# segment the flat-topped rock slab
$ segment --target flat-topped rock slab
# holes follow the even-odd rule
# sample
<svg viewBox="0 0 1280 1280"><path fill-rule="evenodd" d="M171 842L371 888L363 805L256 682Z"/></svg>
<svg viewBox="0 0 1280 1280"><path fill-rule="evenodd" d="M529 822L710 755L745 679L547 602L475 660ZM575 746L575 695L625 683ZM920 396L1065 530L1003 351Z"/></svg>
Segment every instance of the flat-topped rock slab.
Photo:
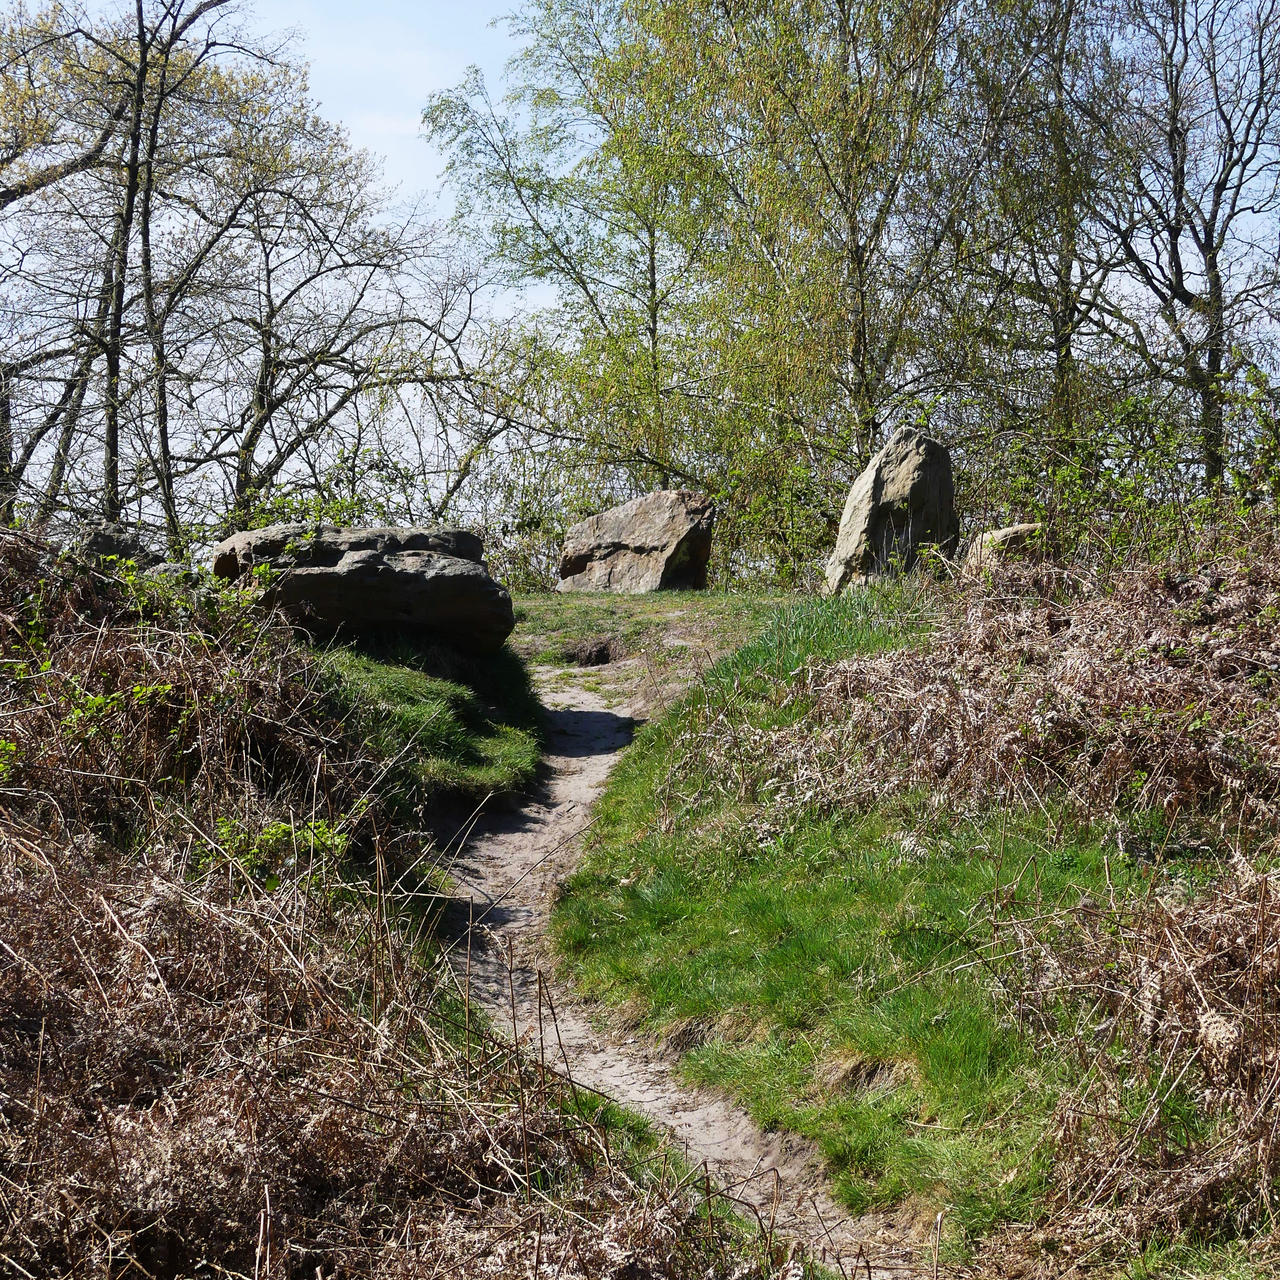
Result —
<svg viewBox="0 0 1280 1280"><path fill-rule="evenodd" d="M216 575L234 581L263 565L273 572L263 602L282 611L291 621L319 635L403 632L477 652L498 651L515 626L511 595L487 572L481 539L468 531L419 528L351 528L286 524L235 534L215 547L213 565Z"/></svg>

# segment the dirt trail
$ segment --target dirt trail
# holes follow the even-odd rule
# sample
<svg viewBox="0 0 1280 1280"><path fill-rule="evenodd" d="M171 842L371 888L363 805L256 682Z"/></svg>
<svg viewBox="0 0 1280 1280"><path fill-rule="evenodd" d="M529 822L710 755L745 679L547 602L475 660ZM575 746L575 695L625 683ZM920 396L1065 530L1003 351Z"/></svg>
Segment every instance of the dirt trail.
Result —
<svg viewBox="0 0 1280 1280"><path fill-rule="evenodd" d="M762 1133L745 1111L720 1095L686 1085L677 1078L671 1058L649 1043L598 1029L566 989L549 981L548 919L558 883L573 869L580 855L580 837L590 821L590 807L634 729L627 697L640 686L640 665L633 660L611 665L607 687L598 678L545 669L537 674L550 715L547 782L542 794L514 813L488 815L475 827L452 868L462 893L471 897L470 973L473 996L487 1008L499 1029L507 1029L583 1084L663 1125L694 1164L705 1164L722 1189L768 1224L772 1220L780 1237L797 1239L834 1270L866 1280L890 1280L933 1270L929 1241L934 1223L905 1211L852 1218L827 1195L817 1150L795 1135Z"/></svg>

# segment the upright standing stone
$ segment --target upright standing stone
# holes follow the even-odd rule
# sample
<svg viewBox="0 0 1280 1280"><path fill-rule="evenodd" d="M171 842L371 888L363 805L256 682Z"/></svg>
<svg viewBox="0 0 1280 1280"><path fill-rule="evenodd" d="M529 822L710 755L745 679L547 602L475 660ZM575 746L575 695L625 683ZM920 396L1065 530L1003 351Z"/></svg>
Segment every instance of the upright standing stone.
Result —
<svg viewBox="0 0 1280 1280"><path fill-rule="evenodd" d="M954 484L950 454L942 444L915 428L900 428L856 480L845 503L836 545L826 568L826 593L835 594L852 584L861 583L871 577L911 569L922 547L935 544L950 556L958 544L959 526L954 506Z"/></svg>
<svg viewBox="0 0 1280 1280"><path fill-rule="evenodd" d="M653 492L575 524L567 534L560 561L560 591L610 591L635 595L665 589L700 589L706 585L714 516L713 503L706 497L685 489Z"/></svg>

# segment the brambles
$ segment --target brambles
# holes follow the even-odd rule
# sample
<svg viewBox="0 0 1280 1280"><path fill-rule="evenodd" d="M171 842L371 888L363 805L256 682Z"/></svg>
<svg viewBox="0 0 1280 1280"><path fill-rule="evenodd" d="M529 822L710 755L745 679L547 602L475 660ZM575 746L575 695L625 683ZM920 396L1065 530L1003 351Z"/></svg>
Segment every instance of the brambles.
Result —
<svg viewBox="0 0 1280 1280"><path fill-rule="evenodd" d="M195 857L192 865L201 870L217 867L221 861L229 859L268 889L277 888L285 876L338 870L346 857L350 841L345 831L324 819L309 821L274 821L260 827L250 827L235 819L221 818L215 823L216 845Z"/></svg>
<svg viewBox="0 0 1280 1280"><path fill-rule="evenodd" d="M574 1110L574 1093L562 1078L472 1026L468 1035L448 1020L463 1009L443 970L421 959L367 901L339 908L293 882L272 893L229 894L217 880L196 884L82 840L54 848L43 833L6 823L0 850L0 1009L0 1187L0 1260L34 1275L119 1276L131 1265L155 1277L332 1275L418 1277L468 1273L480 1260L506 1275L534 1275L537 1262L563 1263L563 1275L701 1276L734 1238L726 1221L703 1218L698 1194L655 1169L642 1187L610 1153L608 1135ZM743 1278L771 1271L744 1261Z"/></svg>
<svg viewBox="0 0 1280 1280"><path fill-rule="evenodd" d="M1255 1229L1271 1221L1280 1159L1276 1136L1280 1115L1280 923L1276 912L1276 876L1258 874L1237 857L1228 875L1184 903L1162 897L1082 903L1059 919L1049 949L1031 942L1024 927L1007 922L1003 936L1017 939L1022 963L1007 992L1023 1008L1041 1012L1044 1034L1077 1062L1079 1084L1063 1097L1054 1121L1055 1195L1060 1213L1086 1234L1106 1219L1132 1238L1192 1229L1219 1235Z"/></svg>
<svg viewBox="0 0 1280 1280"><path fill-rule="evenodd" d="M0 538L0 612L7 621L0 639L0 674L5 694L6 781L9 806L56 834L89 832L126 842L143 842L176 822L211 831L218 817L230 812L252 813L265 822L286 820L294 810L335 823L349 821L374 772L359 743L343 737L329 680L318 663L295 644L284 626L259 618L240 592L208 593L175 615L162 595L147 595L111 574L89 574L16 533Z"/></svg>

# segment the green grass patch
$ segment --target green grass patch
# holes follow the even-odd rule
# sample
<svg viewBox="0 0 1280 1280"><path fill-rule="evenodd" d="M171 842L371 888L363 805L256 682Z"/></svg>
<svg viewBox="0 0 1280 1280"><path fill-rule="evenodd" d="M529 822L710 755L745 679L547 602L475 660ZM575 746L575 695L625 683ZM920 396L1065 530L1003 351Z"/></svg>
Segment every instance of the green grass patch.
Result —
<svg viewBox="0 0 1280 1280"><path fill-rule="evenodd" d="M706 591L665 591L633 596L601 592L550 593L521 595L515 601L517 627L510 644L526 659L536 663L558 665L573 662L574 649L585 641L611 639L624 656L662 651L665 640L675 640L692 647L707 646L718 652L741 643L757 632L780 607L780 596Z"/></svg>
<svg viewBox="0 0 1280 1280"><path fill-rule="evenodd" d="M392 783L407 804L477 803L492 795L511 795L526 789L536 777L542 738L541 709L522 660L508 648L488 657L471 659L445 649L402 641L333 647L326 656L376 756L396 763Z"/></svg>
<svg viewBox="0 0 1280 1280"><path fill-rule="evenodd" d="M1107 869L1096 833L1039 814L956 816L936 809L925 796L899 797L865 813L790 813L782 824L718 787L701 787L698 762L680 754L680 739L714 721L728 732L760 730L795 722L808 708L790 693L790 678L805 661L879 652L917 642L931 624L927 587L906 583L826 601L803 601L778 613L764 634L715 666L682 703L641 732L599 805L591 848L555 913L554 932L568 969L586 993L624 1007L650 1031L679 1037L687 1076L730 1091L767 1128L784 1128L812 1138L827 1156L839 1196L855 1211L915 1199L949 1207L953 1242L973 1239L1001 1221L1029 1218L1047 1178L1044 1130L1065 1081L1065 1064L1038 1050L1015 1008L998 994L1008 934L995 923L1017 915L1029 922L1103 888ZM743 796L758 789L744 778Z"/></svg>
<svg viewBox="0 0 1280 1280"><path fill-rule="evenodd" d="M1272 1280L1280 1266L1280 1251L1273 1238L1259 1245L1257 1241L1205 1242L1182 1240L1173 1241L1163 1240L1145 1242L1137 1258L1122 1273L1127 1280Z"/></svg>

